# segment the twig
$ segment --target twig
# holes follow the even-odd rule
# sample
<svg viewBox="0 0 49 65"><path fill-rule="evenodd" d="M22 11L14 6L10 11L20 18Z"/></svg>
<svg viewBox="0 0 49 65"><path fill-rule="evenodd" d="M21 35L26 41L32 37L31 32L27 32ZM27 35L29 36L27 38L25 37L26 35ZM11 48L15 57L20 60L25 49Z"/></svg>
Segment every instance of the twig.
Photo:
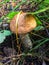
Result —
<svg viewBox="0 0 49 65"><path fill-rule="evenodd" d="M16 57L26 56L30 56L28 55L32 56L32 54L28 53L29 54L21 53L23 54L14 55L7 57L2 58L5 59L7 59L10 58L8 59Z"/></svg>
<svg viewBox="0 0 49 65"><path fill-rule="evenodd" d="M10 60L7 62L3 64L5 65L11 62L11 60Z"/></svg>
<svg viewBox="0 0 49 65"><path fill-rule="evenodd" d="M32 33L30 34L32 34L41 38L45 38L43 37L38 34L30 32Z"/></svg>

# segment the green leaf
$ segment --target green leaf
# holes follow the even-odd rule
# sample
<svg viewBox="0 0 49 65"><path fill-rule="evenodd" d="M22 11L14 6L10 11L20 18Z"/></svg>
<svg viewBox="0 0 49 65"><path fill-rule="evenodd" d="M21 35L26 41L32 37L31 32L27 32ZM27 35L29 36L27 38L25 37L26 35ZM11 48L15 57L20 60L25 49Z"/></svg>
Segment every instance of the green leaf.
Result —
<svg viewBox="0 0 49 65"><path fill-rule="evenodd" d="M10 2L10 0L4 0L4 3Z"/></svg>
<svg viewBox="0 0 49 65"><path fill-rule="evenodd" d="M37 26L34 30L36 31L43 30L45 28L42 26Z"/></svg>
<svg viewBox="0 0 49 65"><path fill-rule="evenodd" d="M2 19L0 17L0 22L2 22Z"/></svg>
<svg viewBox="0 0 49 65"><path fill-rule="evenodd" d="M6 30L2 30L1 32L0 30L0 43L3 43L7 35L8 36L12 34L10 31Z"/></svg>
<svg viewBox="0 0 49 65"><path fill-rule="evenodd" d="M45 0L44 2L49 4L49 0Z"/></svg>
<svg viewBox="0 0 49 65"><path fill-rule="evenodd" d="M10 19L12 19L17 13L18 15L18 11L16 12L13 11L9 13L5 16L8 17Z"/></svg>
<svg viewBox="0 0 49 65"><path fill-rule="evenodd" d="M5 39L6 38L4 34L0 32L0 43L3 43Z"/></svg>
<svg viewBox="0 0 49 65"><path fill-rule="evenodd" d="M28 0L22 0L22 2L26 2Z"/></svg>
<svg viewBox="0 0 49 65"><path fill-rule="evenodd" d="M39 18L35 16L36 22L37 20L37 25L42 25L42 22L38 19Z"/></svg>
<svg viewBox="0 0 49 65"><path fill-rule="evenodd" d="M8 36L12 34L9 30L4 30L3 34L6 36Z"/></svg>

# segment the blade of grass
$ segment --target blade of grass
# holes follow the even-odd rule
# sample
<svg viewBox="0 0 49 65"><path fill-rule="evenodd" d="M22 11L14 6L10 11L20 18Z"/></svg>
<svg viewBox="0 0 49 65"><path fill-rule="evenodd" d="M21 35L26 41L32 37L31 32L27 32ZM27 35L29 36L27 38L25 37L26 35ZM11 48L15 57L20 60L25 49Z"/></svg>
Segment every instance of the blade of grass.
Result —
<svg viewBox="0 0 49 65"><path fill-rule="evenodd" d="M49 38L46 39L42 42L41 42L29 51L31 52L36 49L38 49L41 45L45 44L45 42L49 41Z"/></svg>
<svg viewBox="0 0 49 65"><path fill-rule="evenodd" d="M44 40L44 41L40 43L32 49L34 49L34 50L38 48L46 42L49 41L49 39L48 39Z"/></svg>
<svg viewBox="0 0 49 65"><path fill-rule="evenodd" d="M27 2L25 1L27 0L23 1L19 3L18 2L18 6L17 4L14 9L13 10L13 11L19 7L21 5Z"/></svg>
<svg viewBox="0 0 49 65"><path fill-rule="evenodd" d="M38 40L33 42L33 44L38 44L44 40L44 38L40 40Z"/></svg>
<svg viewBox="0 0 49 65"><path fill-rule="evenodd" d="M38 11L33 12L29 12L28 14L32 14L33 15L41 13L46 11L49 10L49 7L46 7L46 8L38 10Z"/></svg>
<svg viewBox="0 0 49 65"><path fill-rule="evenodd" d="M45 38L40 35L32 32L30 33L41 38Z"/></svg>

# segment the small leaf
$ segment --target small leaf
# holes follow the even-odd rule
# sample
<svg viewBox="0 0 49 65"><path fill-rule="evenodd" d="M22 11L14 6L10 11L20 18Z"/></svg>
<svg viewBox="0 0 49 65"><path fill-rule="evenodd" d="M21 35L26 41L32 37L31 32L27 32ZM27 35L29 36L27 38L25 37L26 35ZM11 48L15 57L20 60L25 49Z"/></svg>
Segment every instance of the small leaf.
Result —
<svg viewBox="0 0 49 65"><path fill-rule="evenodd" d="M2 19L0 19L0 22L2 22Z"/></svg>
<svg viewBox="0 0 49 65"><path fill-rule="evenodd" d="M6 38L4 34L0 32L0 43L3 43L5 39Z"/></svg>
<svg viewBox="0 0 49 65"><path fill-rule="evenodd" d="M45 28L42 26L37 26L34 30L36 31L43 30Z"/></svg>
<svg viewBox="0 0 49 65"><path fill-rule="evenodd" d="M10 34L12 33L8 30L4 30L3 34L6 36L12 35Z"/></svg>
<svg viewBox="0 0 49 65"><path fill-rule="evenodd" d="M17 12L11 11L13 12L8 13L6 16L10 19L11 19L17 14L19 13Z"/></svg>

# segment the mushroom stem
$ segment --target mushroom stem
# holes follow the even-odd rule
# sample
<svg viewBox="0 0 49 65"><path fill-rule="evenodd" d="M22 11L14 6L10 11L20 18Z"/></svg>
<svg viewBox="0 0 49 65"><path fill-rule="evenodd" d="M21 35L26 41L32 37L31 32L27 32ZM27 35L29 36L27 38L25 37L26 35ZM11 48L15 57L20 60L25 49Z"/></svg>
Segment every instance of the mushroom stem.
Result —
<svg viewBox="0 0 49 65"><path fill-rule="evenodd" d="M34 29L37 25L36 21L34 17L35 16L33 16L30 14L28 14L24 12L20 12L18 15L14 16L15 17L11 20L10 27L11 31L17 35L18 34L19 35L21 40L26 48L31 49L32 47L32 43L30 39L28 34L27 33Z"/></svg>
<svg viewBox="0 0 49 65"><path fill-rule="evenodd" d="M32 47L32 43L30 39L29 34L24 34L26 35L20 35L20 38L22 42L27 49L31 49Z"/></svg>

